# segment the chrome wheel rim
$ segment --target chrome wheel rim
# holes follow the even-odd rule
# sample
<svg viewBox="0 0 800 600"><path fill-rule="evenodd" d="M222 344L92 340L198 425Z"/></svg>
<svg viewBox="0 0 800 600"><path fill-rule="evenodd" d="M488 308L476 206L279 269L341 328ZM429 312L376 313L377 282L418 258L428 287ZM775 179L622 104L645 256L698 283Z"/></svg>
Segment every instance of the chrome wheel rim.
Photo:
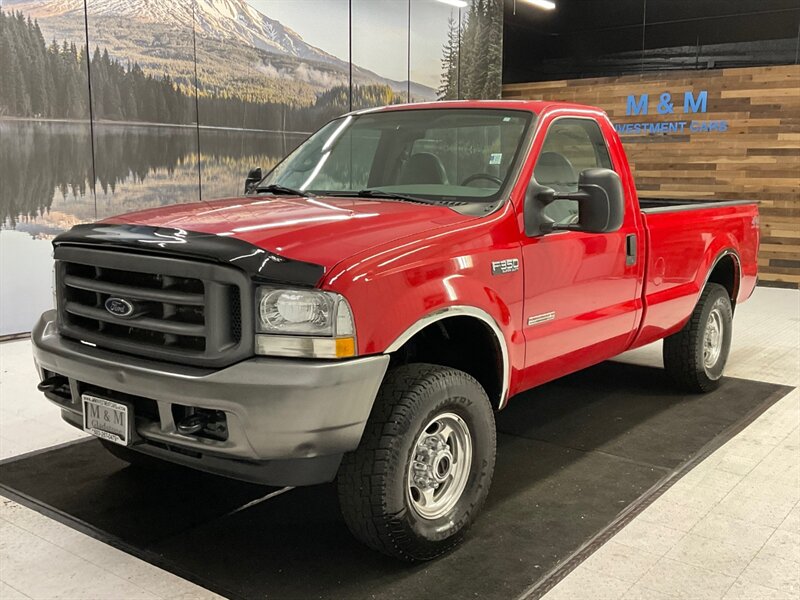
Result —
<svg viewBox="0 0 800 600"><path fill-rule="evenodd" d="M407 493L409 504L418 515L426 519L436 519L448 513L458 502L466 486L472 461L472 439L468 426L462 418L454 413L443 413L431 420L421 431L414 443L407 476Z"/></svg>
<svg viewBox="0 0 800 600"><path fill-rule="evenodd" d="M714 308L710 313L705 328L703 342L703 357L704 367L707 369L713 368L718 361L721 353L723 340L723 319L720 309Z"/></svg>

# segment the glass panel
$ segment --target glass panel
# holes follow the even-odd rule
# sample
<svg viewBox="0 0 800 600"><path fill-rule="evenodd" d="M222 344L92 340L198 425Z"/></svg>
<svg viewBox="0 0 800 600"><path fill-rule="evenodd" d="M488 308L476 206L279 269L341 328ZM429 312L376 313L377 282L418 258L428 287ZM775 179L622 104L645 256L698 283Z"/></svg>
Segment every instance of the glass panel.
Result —
<svg viewBox="0 0 800 600"><path fill-rule="evenodd" d="M409 0L352 0L352 44L353 78L352 105L354 110L403 102L408 100Z"/></svg>
<svg viewBox="0 0 800 600"><path fill-rule="evenodd" d="M642 26L644 18L644 0L616 0L612 6L605 2L557 2L556 10L545 10L524 2L517 2L511 16L505 24L504 38L507 50L503 67L504 83L559 80L585 77L606 76L640 72L642 64ZM667 0L676 6L688 6L688 3Z"/></svg>
<svg viewBox="0 0 800 600"><path fill-rule="evenodd" d="M246 175L251 168L260 167L266 172L319 126L349 110L349 93L348 0L247 0L233 18L214 3L199 2L196 14L202 196L204 200L242 195ZM225 23L235 26L234 30L220 26Z"/></svg>
<svg viewBox="0 0 800 600"><path fill-rule="evenodd" d="M173 3L169 8L158 2L109 2L102 0L87 0L87 6L96 173L97 217L102 218L135 210L197 199L199 194L197 158L192 2Z"/></svg>
<svg viewBox="0 0 800 600"><path fill-rule="evenodd" d="M41 313L52 307L52 238L77 222L94 220L95 204L92 189L92 161L83 10L40 2L0 6L0 114L14 118L0 121L0 336L30 331Z"/></svg>
<svg viewBox="0 0 800 600"><path fill-rule="evenodd" d="M800 6L795 2L784 0L741 0L732 3L721 0L709 0L683 5L667 0L648 0L646 7L643 71L722 68L764 65L788 64L797 63L798 29L800 22Z"/></svg>
<svg viewBox="0 0 800 600"><path fill-rule="evenodd" d="M438 0L411 0L410 15L410 98L412 102L428 101L438 99L458 99L458 78L459 22L462 9L443 3Z"/></svg>
<svg viewBox="0 0 800 600"><path fill-rule="evenodd" d="M461 36L459 59L460 64L459 75L459 97L469 99L481 99L500 98L502 79L503 7L501 0L471 0L469 7L462 10Z"/></svg>

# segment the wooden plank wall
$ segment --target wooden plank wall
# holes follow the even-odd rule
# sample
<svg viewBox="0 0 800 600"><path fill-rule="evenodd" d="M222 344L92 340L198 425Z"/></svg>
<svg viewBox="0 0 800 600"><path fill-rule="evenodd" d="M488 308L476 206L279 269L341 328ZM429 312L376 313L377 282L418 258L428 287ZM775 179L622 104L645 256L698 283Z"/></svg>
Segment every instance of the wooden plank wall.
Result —
<svg viewBox="0 0 800 600"><path fill-rule="evenodd" d="M504 85L503 96L510 99L541 99L570 101L598 106L605 109L615 124L684 120L689 121L728 121L726 132L690 132L687 124L685 133L621 135L635 175L639 194L644 197L755 199L760 201L762 236L759 263L761 284L785 287L800 287L800 65L698 71L681 71L633 76L542 82ZM686 90L708 92L707 113L683 114L683 97ZM626 116L626 99L631 95L649 94L650 105L648 115ZM675 108L674 114L657 114L658 99L665 92L671 93Z"/></svg>

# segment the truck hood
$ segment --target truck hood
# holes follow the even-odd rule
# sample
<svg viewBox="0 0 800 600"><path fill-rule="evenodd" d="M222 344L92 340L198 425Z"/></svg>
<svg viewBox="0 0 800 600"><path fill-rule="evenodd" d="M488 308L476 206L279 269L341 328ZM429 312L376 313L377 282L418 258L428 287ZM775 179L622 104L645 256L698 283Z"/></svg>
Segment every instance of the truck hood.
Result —
<svg viewBox="0 0 800 600"><path fill-rule="evenodd" d="M104 220L104 224L139 225L162 228L173 228L201 234L230 237L243 241L280 256L322 266L326 272L343 259L377 245L474 218L460 214L444 206L427 205L389 200L323 197L269 197L259 196L228 199L176 205L131 213Z"/></svg>

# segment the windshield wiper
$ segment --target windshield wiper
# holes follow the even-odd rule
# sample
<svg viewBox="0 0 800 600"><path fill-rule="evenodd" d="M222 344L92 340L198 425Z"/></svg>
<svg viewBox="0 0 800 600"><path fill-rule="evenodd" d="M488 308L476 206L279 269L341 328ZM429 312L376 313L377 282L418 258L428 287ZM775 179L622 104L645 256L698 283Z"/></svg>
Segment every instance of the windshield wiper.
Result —
<svg viewBox="0 0 800 600"><path fill-rule="evenodd" d="M277 184L269 184L271 185L257 187L253 190L257 193L270 193L276 195L295 195L303 197L313 197L312 194L299 190Z"/></svg>
<svg viewBox="0 0 800 600"><path fill-rule="evenodd" d="M333 197L355 197L381 199L390 199L406 201L427 204L437 204L436 201L405 194L371 189L363 189L358 191L336 192L327 192L324 194Z"/></svg>

